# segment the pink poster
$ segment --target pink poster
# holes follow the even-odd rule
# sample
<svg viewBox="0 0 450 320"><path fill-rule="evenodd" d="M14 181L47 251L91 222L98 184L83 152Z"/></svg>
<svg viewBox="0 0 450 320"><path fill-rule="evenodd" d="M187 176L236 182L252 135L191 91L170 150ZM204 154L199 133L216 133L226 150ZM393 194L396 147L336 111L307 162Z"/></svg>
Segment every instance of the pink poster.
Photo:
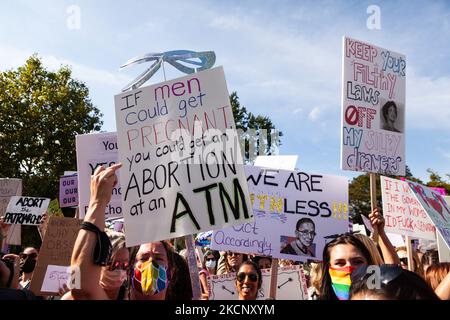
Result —
<svg viewBox="0 0 450 320"><path fill-rule="evenodd" d="M59 202L61 208L65 207L69 207L78 206L78 182L77 175L72 175L70 176L62 176L60 179L60 185Z"/></svg>

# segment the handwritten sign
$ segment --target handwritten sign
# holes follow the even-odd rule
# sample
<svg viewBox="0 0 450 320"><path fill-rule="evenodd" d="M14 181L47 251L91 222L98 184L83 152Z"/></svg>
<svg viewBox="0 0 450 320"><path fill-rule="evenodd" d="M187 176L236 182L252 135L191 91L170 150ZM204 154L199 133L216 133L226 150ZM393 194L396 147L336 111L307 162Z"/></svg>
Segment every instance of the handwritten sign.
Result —
<svg viewBox="0 0 450 320"><path fill-rule="evenodd" d="M225 80L223 69L219 67L173 80L115 95L116 117L118 132L119 160L125 165L119 170L122 183L123 211L128 246L159 240L177 237L234 225L250 219L251 209L240 150L236 138L235 125Z"/></svg>
<svg viewBox="0 0 450 320"><path fill-rule="evenodd" d="M271 156L257 156L257 157L254 163L254 166L269 168L281 169L286 170L295 170L298 157L297 155L273 155Z"/></svg>
<svg viewBox="0 0 450 320"><path fill-rule="evenodd" d="M72 252L79 229L81 224L80 220L73 218L64 218L51 216L48 223L47 230L44 237L40 251L36 267L32 277L30 289L37 295L45 296L46 295L53 295L58 293L58 289L55 284L65 280L66 268L70 266ZM58 273L53 273L55 271Z"/></svg>
<svg viewBox="0 0 450 320"><path fill-rule="evenodd" d="M277 291L276 296L278 300L308 300L307 285L306 278L302 266L298 265L291 266L281 267L278 269L277 284ZM236 273L230 273L228 274L208 276L209 300L238 300L238 294L236 286ZM261 269L262 281L261 287L258 291L257 300L265 300L269 297L270 275L270 269Z"/></svg>
<svg viewBox="0 0 450 320"><path fill-rule="evenodd" d="M395 52L344 36L343 42L342 130L341 135L341 169L346 170L369 172L384 174L405 175L405 95L406 65L405 56Z"/></svg>
<svg viewBox="0 0 450 320"><path fill-rule="evenodd" d="M450 208L442 195L438 192L430 188L424 186L415 182L407 181L411 189L415 195L417 199L426 211L429 217L435 226L437 230L445 241L448 247L450 248Z"/></svg>
<svg viewBox="0 0 450 320"><path fill-rule="evenodd" d="M298 261L321 260L322 251L326 241L325 237L333 234L344 233L348 231L348 183L346 178L319 174L311 174L303 172L267 169L251 166L245 167L255 220L236 226L214 231L211 241L211 247L216 250L231 251L270 256L277 258L294 260Z"/></svg>
<svg viewBox="0 0 450 320"><path fill-rule="evenodd" d="M421 204L417 199L407 182L386 177L381 175L381 185L383 208L383 215L385 219L385 228L386 232L399 234L416 238L435 240L435 228Z"/></svg>
<svg viewBox="0 0 450 320"><path fill-rule="evenodd" d="M77 175L71 175L69 176L64 176L60 177L59 198L59 203L61 208L65 207L69 207L78 206L78 180Z"/></svg>
<svg viewBox="0 0 450 320"><path fill-rule="evenodd" d="M42 216L46 211L50 201L50 199L45 198L12 196L10 199L5 215L4 222L8 224L33 225L39 225L41 222Z"/></svg>
<svg viewBox="0 0 450 320"><path fill-rule="evenodd" d="M70 266L62 266L48 265L46 271L41 289L41 291L46 292L58 292L60 288L63 288L63 284L69 285L70 277L71 273Z"/></svg>
<svg viewBox="0 0 450 320"><path fill-rule="evenodd" d="M108 167L118 162L117 133L114 132L110 133L105 133L78 135L76 137L77 162L78 182L79 206L80 218L84 218L89 205L90 193L90 179L97 167L101 166ZM118 218L122 218L122 203L120 182L120 178L118 174L119 181L113 190L111 200L105 211L105 219Z"/></svg>
<svg viewBox="0 0 450 320"><path fill-rule="evenodd" d="M18 196L22 195L22 180L18 179L0 178L0 216L4 215L7 207L12 196ZM12 225L8 231L6 240L4 245L21 245L21 225Z"/></svg>

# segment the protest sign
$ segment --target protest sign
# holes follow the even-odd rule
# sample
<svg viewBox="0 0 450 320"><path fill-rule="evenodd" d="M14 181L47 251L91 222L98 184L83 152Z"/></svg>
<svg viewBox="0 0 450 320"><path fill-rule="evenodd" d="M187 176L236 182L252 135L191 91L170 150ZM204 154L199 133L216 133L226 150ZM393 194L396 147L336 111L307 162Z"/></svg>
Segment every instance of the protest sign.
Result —
<svg viewBox="0 0 450 320"><path fill-rule="evenodd" d="M277 276L276 297L280 300L308 300L307 284L305 275L302 266L298 265L291 265L293 266L279 267L278 269ZM209 296L210 300L238 300L238 295L236 287L236 273L231 273L227 274L207 276ZM262 269L262 284L258 292L257 300L266 300L269 296L270 274L270 269Z"/></svg>
<svg viewBox="0 0 450 320"><path fill-rule="evenodd" d="M367 236L366 228L365 228L364 224L358 224L354 223L353 225L352 223L352 229L350 230L356 233L359 233L364 235Z"/></svg>
<svg viewBox="0 0 450 320"><path fill-rule="evenodd" d="M251 166L245 166L251 200L253 205L254 221L219 230L214 230L211 242L211 248L216 250L231 251L261 255L271 256L275 258L288 259L299 261L320 260L327 236L335 234L348 232L348 178L335 176L316 174L309 174L304 172L267 169Z"/></svg>
<svg viewBox="0 0 450 320"><path fill-rule="evenodd" d="M71 175L69 176L64 176L60 177L59 198L59 203L61 208L65 207L69 207L78 206L78 180L77 175Z"/></svg>
<svg viewBox="0 0 450 320"><path fill-rule="evenodd" d="M447 203L442 195L438 192L420 184L412 181L407 181L416 198L420 203L425 210L429 217L433 223L437 230L445 241L449 249L450 247L450 207Z"/></svg>
<svg viewBox="0 0 450 320"><path fill-rule="evenodd" d="M147 242L177 237L234 225L250 219L250 204L241 155L224 75L223 68L219 67L169 81L123 93L115 96L116 116L118 135L119 158L123 166L120 170L120 175L123 186L123 212L127 237L127 247Z"/></svg>
<svg viewBox="0 0 450 320"><path fill-rule="evenodd" d="M67 285L70 278L71 271L69 266L62 266L48 265L44 276L42 285L41 292L58 292L60 288L63 288L63 284Z"/></svg>
<svg viewBox="0 0 450 320"><path fill-rule="evenodd" d="M8 205L5 215L4 222L8 224L35 225L39 225L41 222L42 216L46 211L50 201L51 200L46 198L30 197L12 196Z"/></svg>
<svg viewBox="0 0 450 320"><path fill-rule="evenodd" d="M341 169L347 170L396 175L405 175L405 95L406 65L405 56L395 52L344 36L343 44L342 114L341 151Z"/></svg>
<svg viewBox="0 0 450 320"><path fill-rule="evenodd" d="M407 182L382 176L381 177L381 185L383 208L383 214L385 221L385 228L386 232L399 234L416 238L432 240L436 240L435 231L435 227L422 206L415 196Z"/></svg>
<svg viewBox="0 0 450 320"><path fill-rule="evenodd" d="M79 217L83 219L89 206L90 192L90 179L97 167L102 166L106 168L118 162L117 139L117 133L113 132L109 133L101 133L78 135L76 137L77 163L78 181L79 209ZM116 186L113 188L111 200L105 211L105 219L122 217L122 206L120 180L119 174L117 175L119 180Z"/></svg>
<svg viewBox="0 0 450 320"><path fill-rule="evenodd" d="M18 179L0 178L0 216L4 216L5 212L10 200L11 196L18 196L22 195L22 180ZM12 225L9 229L4 245L21 245L21 225ZM1 251L4 248L0 248Z"/></svg>
<svg viewBox="0 0 450 320"><path fill-rule="evenodd" d="M279 169L286 170L295 170L298 157L297 155L273 155L271 156L257 156L257 157L254 163L254 166L269 168Z"/></svg>
<svg viewBox="0 0 450 320"><path fill-rule="evenodd" d="M55 283L65 281L67 272L66 268L70 266L72 252L79 229L82 221L74 218L64 218L51 216L48 223L47 230L44 237L40 251L36 267L32 277L30 289L37 295L53 295L58 293L55 287Z"/></svg>

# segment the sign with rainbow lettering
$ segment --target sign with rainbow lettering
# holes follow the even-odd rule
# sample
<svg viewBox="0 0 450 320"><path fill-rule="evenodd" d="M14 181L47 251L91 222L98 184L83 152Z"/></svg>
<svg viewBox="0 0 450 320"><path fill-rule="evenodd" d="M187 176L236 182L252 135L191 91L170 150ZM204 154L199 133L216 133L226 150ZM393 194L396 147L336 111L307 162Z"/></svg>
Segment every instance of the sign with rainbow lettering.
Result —
<svg viewBox="0 0 450 320"><path fill-rule="evenodd" d="M341 168L345 170L360 171L399 176L405 174L405 100L406 62L404 55L354 39L343 37L343 66L342 95Z"/></svg>

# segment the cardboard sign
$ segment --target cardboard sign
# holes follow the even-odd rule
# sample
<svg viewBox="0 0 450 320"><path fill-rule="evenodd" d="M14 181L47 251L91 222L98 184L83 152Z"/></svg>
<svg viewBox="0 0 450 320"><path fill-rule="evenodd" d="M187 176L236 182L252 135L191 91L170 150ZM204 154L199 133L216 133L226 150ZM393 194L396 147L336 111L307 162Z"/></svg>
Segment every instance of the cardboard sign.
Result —
<svg viewBox="0 0 450 320"><path fill-rule="evenodd" d="M449 249L450 247L450 208L446 201L440 193L432 189L411 181L407 181L416 198L421 204L426 211L429 217L433 223L437 230L445 241Z"/></svg>
<svg viewBox="0 0 450 320"><path fill-rule="evenodd" d="M88 208L90 196L90 179L97 167L101 166L108 167L118 162L117 137L117 133L113 132L111 133L101 133L80 135L76 135L77 164L78 180L79 208L79 217L83 219ZM113 188L111 200L105 211L105 219L118 218L122 218L122 203L120 181L118 174L119 183Z"/></svg>
<svg viewBox="0 0 450 320"><path fill-rule="evenodd" d="M406 63L405 56L395 52L344 36L343 41L343 72L342 95L341 167L344 170L360 171L394 175L405 175L405 103Z"/></svg>
<svg viewBox="0 0 450 320"><path fill-rule="evenodd" d="M78 180L77 175L71 175L69 176L63 176L60 178L59 197L59 203L61 208L65 207L69 207L78 206Z"/></svg>
<svg viewBox="0 0 450 320"><path fill-rule="evenodd" d="M298 265L291 266L281 267L278 269L277 282L277 291L276 296L278 300L308 300L307 284L305 275L302 266ZM207 281L208 281L209 297L210 300L238 300L238 294L236 286L236 273L230 273L228 274L208 276ZM257 300L265 300L269 297L270 275L270 269L262 269L262 284L258 292Z"/></svg>
<svg viewBox="0 0 450 320"><path fill-rule="evenodd" d="M381 187L383 207L383 214L385 221L385 232L394 233L417 238L432 240L436 240L435 228L421 204L416 198L409 185L408 182L381 176Z"/></svg>
<svg viewBox="0 0 450 320"><path fill-rule="evenodd" d="M62 266L48 265L44 277L43 283L41 289L42 292L58 292L60 288L63 288L63 284L68 285L71 273L70 266Z"/></svg>
<svg viewBox="0 0 450 320"><path fill-rule="evenodd" d="M8 224L33 225L39 225L41 222L42 216L46 211L50 201L50 199L45 198L31 197L27 197L13 196L10 200L5 215L4 222Z"/></svg>
<svg viewBox="0 0 450 320"><path fill-rule="evenodd" d="M0 216L4 216L7 207L12 196L18 196L22 195L22 180L18 179L0 178ZM4 245L21 245L21 225L12 225L9 230Z"/></svg>
<svg viewBox="0 0 450 320"><path fill-rule="evenodd" d="M320 174L309 174L304 172L267 169L251 166L245 167L255 220L236 226L214 231L211 241L211 248L220 251L231 251L270 256L277 258L294 260L298 261L321 260L322 251L326 243L326 236L348 232L348 183L347 178Z"/></svg>
<svg viewBox="0 0 450 320"><path fill-rule="evenodd" d="M122 184L123 212L128 247L148 242L177 237L234 225L250 219L251 209L239 145L233 116L223 70L219 67L158 84L141 88L120 94L115 96L116 116L118 135L119 159L123 166L120 170Z"/></svg>
<svg viewBox="0 0 450 320"><path fill-rule="evenodd" d="M72 253L76 238L82 221L74 218L64 218L52 216L49 219L47 230L45 234L39 254L37 264L32 279L30 289L34 294L43 296L48 295L53 295L59 293L54 284L63 281L65 268L70 267ZM51 273L54 271L58 273Z"/></svg>

